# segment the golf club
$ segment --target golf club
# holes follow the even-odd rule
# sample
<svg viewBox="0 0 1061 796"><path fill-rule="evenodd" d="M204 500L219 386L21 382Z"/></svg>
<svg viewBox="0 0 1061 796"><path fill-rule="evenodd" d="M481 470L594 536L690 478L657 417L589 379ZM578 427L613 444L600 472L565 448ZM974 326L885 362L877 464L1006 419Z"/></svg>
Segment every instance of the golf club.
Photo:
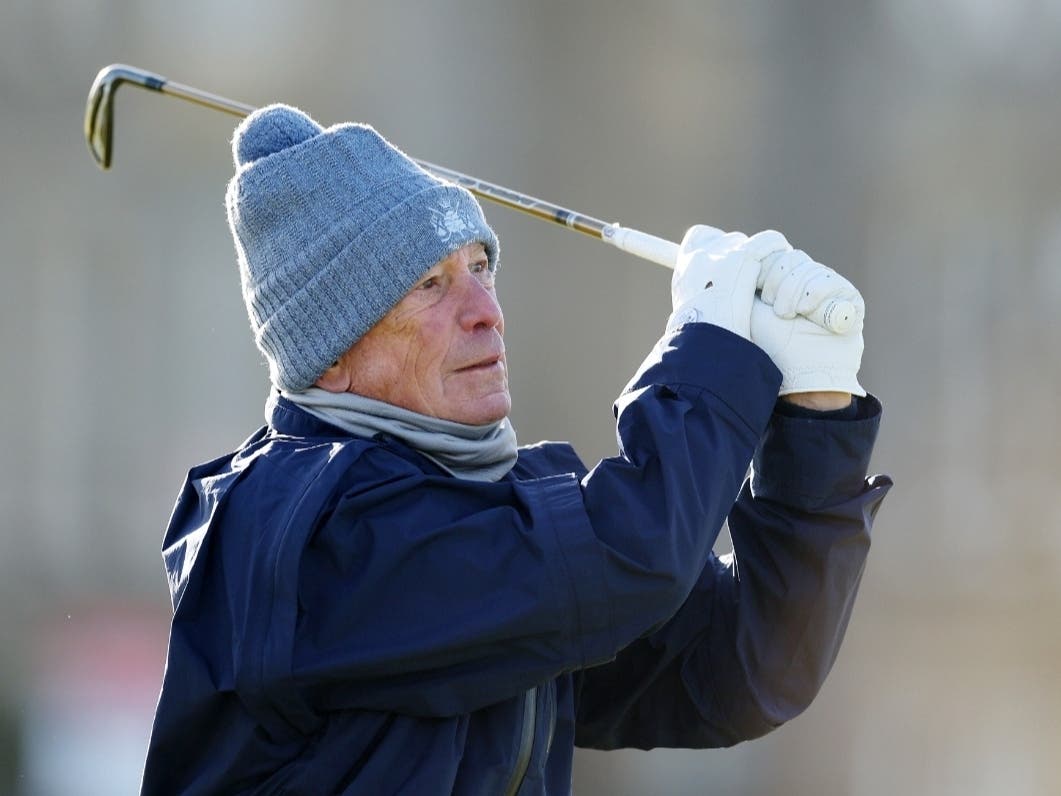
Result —
<svg viewBox="0 0 1061 796"><path fill-rule="evenodd" d="M456 171L420 160L414 160L421 168L441 178L462 186L477 196L541 219L562 225L610 244L630 254L673 269L676 263L679 246L673 242L615 223L609 223ZM84 130L89 149L102 170L110 168L113 155L114 107L116 91L123 82L244 118L256 109L252 106L185 85L139 68L123 64L110 64L99 71L89 91L84 122ZM831 300L822 304L809 318L834 333L844 334L858 318L854 306L844 300Z"/></svg>

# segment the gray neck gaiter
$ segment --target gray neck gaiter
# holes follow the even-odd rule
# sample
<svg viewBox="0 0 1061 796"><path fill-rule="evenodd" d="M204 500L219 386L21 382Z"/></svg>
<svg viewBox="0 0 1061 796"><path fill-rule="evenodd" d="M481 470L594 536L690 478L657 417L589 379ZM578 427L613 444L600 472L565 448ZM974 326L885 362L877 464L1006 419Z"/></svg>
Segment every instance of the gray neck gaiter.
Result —
<svg viewBox="0 0 1061 796"><path fill-rule="evenodd" d="M427 416L383 402L351 393L331 393L316 386L301 392L281 391L281 395L314 416L354 435L369 438L381 432L391 435L425 456L456 477L482 481L498 481L509 471L517 459L517 443L515 431L507 418L488 425L469 425Z"/></svg>

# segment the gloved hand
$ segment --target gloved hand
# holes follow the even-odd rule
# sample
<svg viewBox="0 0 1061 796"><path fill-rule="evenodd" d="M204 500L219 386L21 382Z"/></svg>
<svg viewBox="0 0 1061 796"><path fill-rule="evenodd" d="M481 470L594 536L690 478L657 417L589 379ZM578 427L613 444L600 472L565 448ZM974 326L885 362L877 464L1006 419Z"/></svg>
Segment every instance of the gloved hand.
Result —
<svg viewBox="0 0 1061 796"><path fill-rule="evenodd" d="M750 238L738 232L725 233L713 227L699 225L690 228L683 239L672 280L672 312L667 323L667 330L672 331L687 322L705 322L720 326L747 339L751 340L751 311L763 258L770 254L791 249L781 234L771 231L760 233Z"/></svg>
<svg viewBox="0 0 1061 796"><path fill-rule="evenodd" d="M779 316L773 307L757 297L753 304L751 316L751 340L768 354L783 376L779 395L819 391L842 392L865 397L866 392L857 379L864 346L861 317L856 327L844 334L833 333L800 315L787 319Z"/></svg>
<svg viewBox="0 0 1061 796"><path fill-rule="evenodd" d="M823 314L832 302L849 301L856 315L847 332L861 331L865 308L863 298L853 284L832 269L812 260L805 252L788 247L787 250L765 257L757 284L760 297L765 304L772 306L775 314L782 318L791 319L801 314L828 329Z"/></svg>

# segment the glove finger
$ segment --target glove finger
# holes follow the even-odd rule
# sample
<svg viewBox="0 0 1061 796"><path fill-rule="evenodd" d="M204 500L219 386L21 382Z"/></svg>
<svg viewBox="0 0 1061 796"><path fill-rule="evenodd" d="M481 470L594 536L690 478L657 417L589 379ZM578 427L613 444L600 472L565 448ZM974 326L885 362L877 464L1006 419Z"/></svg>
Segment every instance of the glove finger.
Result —
<svg viewBox="0 0 1061 796"><path fill-rule="evenodd" d="M681 252L706 249L716 240L722 237L726 234L723 230L707 225L694 225L687 230L683 238L680 249Z"/></svg>
<svg viewBox="0 0 1061 796"><path fill-rule="evenodd" d="M775 230L764 230L749 237L743 248L762 263L764 267L760 271L760 276L756 289L762 289L767 270L765 267L766 259L772 255L792 251L792 247L782 233Z"/></svg>
<svg viewBox="0 0 1061 796"><path fill-rule="evenodd" d="M723 233L715 228L706 226L691 227L682 243L671 283L672 306L676 307L690 299L713 281L723 259L746 240L746 236L738 232Z"/></svg>
<svg viewBox="0 0 1061 796"><path fill-rule="evenodd" d="M798 305L800 298L804 296L808 285L817 280L825 280L826 267L813 261L806 261L796 266L778 286L774 302L774 311L782 317L793 318L798 314Z"/></svg>
<svg viewBox="0 0 1061 796"><path fill-rule="evenodd" d="M681 243L671 282L672 305L676 308L692 297L698 288L694 288L693 283L700 280L695 272L704 266L697 262L698 256L702 257L703 248L712 240L723 235L723 231L706 225L694 225L687 230Z"/></svg>
<svg viewBox="0 0 1061 796"><path fill-rule="evenodd" d="M800 250L794 250L766 258L764 266L769 271L764 278L760 277L763 284L761 292L763 302L775 306L775 313L783 317L793 317L795 313L794 302L779 309L776 304L783 296L788 295L801 284L802 280L810 276L813 271L814 263L806 253Z"/></svg>
<svg viewBox="0 0 1061 796"><path fill-rule="evenodd" d="M692 268L694 275L687 280L689 290L695 293L707 289L711 289L731 296L746 295L748 303L752 300L761 266L760 261L738 247L722 253L702 253L695 255L699 261Z"/></svg>
<svg viewBox="0 0 1061 796"><path fill-rule="evenodd" d="M823 266L821 270L814 273L801 285L802 291L796 298L796 310L798 314L807 315L818 307L822 302L832 299L843 299L853 302L859 292L850 282L831 269Z"/></svg>
<svg viewBox="0 0 1061 796"><path fill-rule="evenodd" d="M730 268L737 268L736 272L732 277L735 288L734 293L735 298L739 297L750 312L751 303L755 297L756 287L761 270L761 259L742 249L738 249L728 253L720 265L728 264Z"/></svg>
<svg viewBox="0 0 1061 796"><path fill-rule="evenodd" d="M709 244L706 250L709 254L716 258L725 256L741 247L747 240L747 236L739 231L725 233L721 238L716 239Z"/></svg>
<svg viewBox="0 0 1061 796"><path fill-rule="evenodd" d="M832 278L826 278L828 274L818 274L806 284L797 304L797 313L834 332L846 334L861 333L864 323L865 303L861 294L850 282L829 269ZM835 317L840 327L833 326L829 319Z"/></svg>

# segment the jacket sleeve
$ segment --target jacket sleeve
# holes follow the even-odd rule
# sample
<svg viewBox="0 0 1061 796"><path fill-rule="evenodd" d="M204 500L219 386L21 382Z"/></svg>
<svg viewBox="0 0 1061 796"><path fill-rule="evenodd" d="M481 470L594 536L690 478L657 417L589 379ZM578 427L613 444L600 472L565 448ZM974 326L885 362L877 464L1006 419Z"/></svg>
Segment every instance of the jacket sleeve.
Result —
<svg viewBox="0 0 1061 796"><path fill-rule="evenodd" d="M872 397L864 399L860 417L850 420L817 420L775 414L756 454L752 473L728 519L734 554L709 560L688 600L668 624L624 649L614 662L578 674L577 745L598 749L672 747L701 748L725 746L763 735L801 712L816 695L837 655L850 615L869 547L872 521L891 482L883 475L864 480L880 417L880 404Z"/></svg>
<svg viewBox="0 0 1061 796"><path fill-rule="evenodd" d="M277 558L277 594L297 583L297 612L272 611L260 677L280 700L300 696L286 711L358 708L434 716L461 714L510 697L563 672L602 662L675 614L695 585L770 417L779 381L777 370L757 346L716 327L696 323L660 340L615 405L620 454L601 462L581 479L574 472L535 479L484 483L430 475L413 466L391 469L369 486L359 474L321 515L297 555ZM376 448L369 456L394 456Z"/></svg>

